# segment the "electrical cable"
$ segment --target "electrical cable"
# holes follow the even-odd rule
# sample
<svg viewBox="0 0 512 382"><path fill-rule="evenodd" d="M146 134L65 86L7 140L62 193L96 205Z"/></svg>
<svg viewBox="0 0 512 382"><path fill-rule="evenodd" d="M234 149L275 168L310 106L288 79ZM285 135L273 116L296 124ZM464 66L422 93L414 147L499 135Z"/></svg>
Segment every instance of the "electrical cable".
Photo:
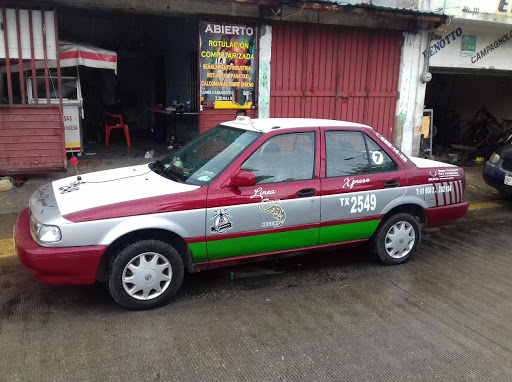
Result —
<svg viewBox="0 0 512 382"><path fill-rule="evenodd" d="M285 16L280 16L276 14L272 7L270 7L271 10L274 15L281 20L286 19L297 16L298 15L303 11L306 5L306 2L304 2L304 3L300 10L297 12L293 14Z"/></svg>

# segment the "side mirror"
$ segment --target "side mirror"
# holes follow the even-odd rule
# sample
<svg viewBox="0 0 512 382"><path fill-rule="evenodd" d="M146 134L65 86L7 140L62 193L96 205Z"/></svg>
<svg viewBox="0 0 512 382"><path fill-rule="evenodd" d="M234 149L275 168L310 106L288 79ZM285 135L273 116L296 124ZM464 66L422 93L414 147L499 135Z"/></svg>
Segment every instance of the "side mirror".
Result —
<svg viewBox="0 0 512 382"><path fill-rule="evenodd" d="M255 186L256 184L256 177L254 173L246 171L241 171L232 178L230 183L229 186L238 188L240 187Z"/></svg>

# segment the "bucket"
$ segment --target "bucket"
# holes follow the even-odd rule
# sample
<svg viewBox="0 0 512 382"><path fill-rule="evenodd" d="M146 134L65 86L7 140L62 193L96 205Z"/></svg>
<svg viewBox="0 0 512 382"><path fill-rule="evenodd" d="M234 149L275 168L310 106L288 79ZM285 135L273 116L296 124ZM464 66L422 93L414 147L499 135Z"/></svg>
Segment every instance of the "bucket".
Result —
<svg viewBox="0 0 512 382"><path fill-rule="evenodd" d="M8 179L0 179L0 192L5 191L7 191L13 188L13 186L10 180Z"/></svg>

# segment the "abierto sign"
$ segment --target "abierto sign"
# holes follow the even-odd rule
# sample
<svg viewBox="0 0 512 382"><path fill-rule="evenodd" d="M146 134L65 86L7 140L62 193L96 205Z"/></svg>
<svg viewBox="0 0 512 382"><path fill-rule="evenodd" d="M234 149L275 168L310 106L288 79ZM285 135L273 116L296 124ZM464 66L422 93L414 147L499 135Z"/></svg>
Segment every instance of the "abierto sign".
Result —
<svg viewBox="0 0 512 382"><path fill-rule="evenodd" d="M477 69L511 70L512 56L512 28L482 29L474 26L462 25L458 26L450 25L451 27L447 32L442 35L440 40L433 40L428 50L423 52L424 57L429 53L430 57L430 66L435 67Z"/></svg>
<svg viewBox="0 0 512 382"><path fill-rule="evenodd" d="M257 31L256 27L247 25L223 24L208 22L200 22L200 95L201 109L248 109L253 107L255 98L256 62L256 51Z"/></svg>

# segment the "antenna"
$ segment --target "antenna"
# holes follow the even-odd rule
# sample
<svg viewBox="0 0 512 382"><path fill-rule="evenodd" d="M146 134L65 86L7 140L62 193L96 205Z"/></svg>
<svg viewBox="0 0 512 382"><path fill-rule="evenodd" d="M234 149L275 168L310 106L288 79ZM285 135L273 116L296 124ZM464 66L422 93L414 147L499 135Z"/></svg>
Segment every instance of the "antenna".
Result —
<svg viewBox="0 0 512 382"><path fill-rule="evenodd" d="M79 161L77 160L79 159L73 156L74 157L70 158L70 164L74 165L76 170L77 176L77 183L81 183L82 179L80 175L79 174L77 165Z"/></svg>

